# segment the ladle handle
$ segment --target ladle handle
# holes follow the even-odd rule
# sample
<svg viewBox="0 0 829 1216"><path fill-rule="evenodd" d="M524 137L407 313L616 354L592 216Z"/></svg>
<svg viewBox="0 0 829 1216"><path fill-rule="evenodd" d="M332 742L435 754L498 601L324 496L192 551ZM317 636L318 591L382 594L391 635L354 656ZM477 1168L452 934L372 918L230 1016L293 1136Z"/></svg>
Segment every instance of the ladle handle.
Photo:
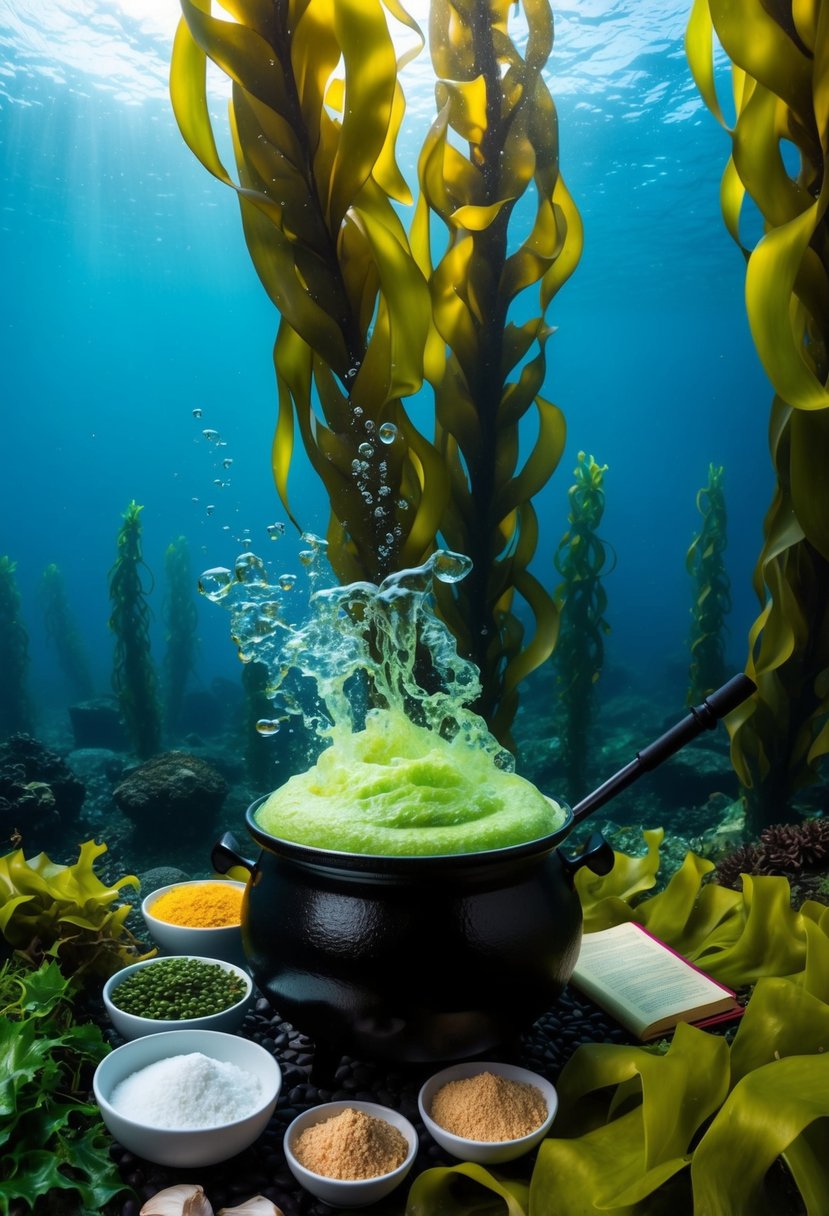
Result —
<svg viewBox="0 0 829 1216"><path fill-rule="evenodd" d="M707 729L713 729L719 720L738 706L757 688L748 676L741 673L733 677L660 737L637 753L636 757L573 808L573 824L577 824L594 811L609 801L645 772L651 771Z"/></svg>

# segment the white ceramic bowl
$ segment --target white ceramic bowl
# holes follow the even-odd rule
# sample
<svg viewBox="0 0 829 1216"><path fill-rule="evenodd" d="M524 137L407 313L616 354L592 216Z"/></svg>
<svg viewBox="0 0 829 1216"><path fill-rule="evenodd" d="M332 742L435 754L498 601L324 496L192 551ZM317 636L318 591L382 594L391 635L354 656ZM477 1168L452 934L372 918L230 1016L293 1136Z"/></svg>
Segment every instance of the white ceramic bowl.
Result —
<svg viewBox="0 0 829 1216"><path fill-rule="evenodd" d="M265 1129L274 1110L281 1085L281 1071L274 1057L258 1044L239 1036L198 1029L184 1029L149 1035L129 1041L106 1056L97 1067L93 1079L93 1091L105 1124L112 1135L122 1146L147 1161L179 1168L205 1166L228 1159L251 1145ZM136 1072L160 1060L198 1051L216 1060L234 1064L258 1079L262 1089L262 1098L246 1117L209 1128L186 1129L151 1126L114 1109L109 1100L117 1084Z"/></svg>
<svg viewBox="0 0 829 1216"><path fill-rule="evenodd" d="M481 1164L506 1162L529 1152L547 1135L556 1113L559 1100L554 1086L543 1077L528 1070L505 1063L476 1061L455 1064L434 1075L421 1088L418 1099L419 1110L426 1129L440 1146L450 1154L463 1160ZM543 1123L527 1136L507 1141L483 1141L464 1138L453 1134L434 1121L430 1114L433 1097L441 1087L450 1082L475 1076L485 1072L532 1085L541 1091L547 1106L547 1116Z"/></svg>
<svg viewBox="0 0 829 1216"><path fill-rule="evenodd" d="M417 1134L412 1124L393 1109L370 1102L344 1100L331 1102L315 1107L297 1116L286 1130L283 1145L288 1166L295 1179L307 1190L318 1198L335 1207L356 1208L377 1202L396 1188L410 1171L418 1150ZM294 1156L293 1146L301 1132L313 1125L327 1121L346 1109L359 1110L387 1122L399 1130L408 1143L408 1152L403 1163L392 1172L369 1179L345 1180L326 1177L306 1169Z"/></svg>
<svg viewBox="0 0 829 1216"><path fill-rule="evenodd" d="M162 895L177 888L210 885L231 885L244 890L246 883L223 879L203 879L166 885L148 894L142 902L141 911L150 934L162 953L169 955L188 955L218 959L234 963L239 966L246 966L242 943L241 924L222 927L192 927L172 924L155 917L152 912L153 905Z"/></svg>
<svg viewBox="0 0 829 1216"><path fill-rule="evenodd" d="M156 967L170 961L170 958L156 958L142 961L126 967L114 974L105 984L102 993L104 1006L114 1027L123 1038L130 1040L146 1035L181 1029L202 1029L232 1033L239 1030L252 999L253 989L251 977L246 970L224 960L183 955L203 963L212 963L236 975L244 985L244 993L237 1002L220 1012L202 1017L167 1020L150 1018L127 1012L118 1006L117 988L128 978L142 969Z"/></svg>

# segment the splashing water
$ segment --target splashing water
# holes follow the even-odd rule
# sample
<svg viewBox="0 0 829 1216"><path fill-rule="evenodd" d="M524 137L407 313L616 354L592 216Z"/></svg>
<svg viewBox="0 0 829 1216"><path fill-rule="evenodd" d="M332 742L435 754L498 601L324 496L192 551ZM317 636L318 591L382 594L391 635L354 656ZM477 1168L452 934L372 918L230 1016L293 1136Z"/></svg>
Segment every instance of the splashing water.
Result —
<svg viewBox="0 0 829 1216"><path fill-rule="evenodd" d="M512 772L515 760L491 735L483 719L469 708L481 691L478 668L458 655L453 636L433 610L433 582L456 583L468 574L472 563L466 556L438 549L423 565L391 574L380 585L361 581L344 586L320 584L335 582L326 556L327 542L306 532L300 557L309 586L306 619L296 620L298 603L294 577L281 575L271 584L264 561L251 551L238 556L233 571L219 566L203 573L198 588L210 601L223 604L230 614L231 634L242 662L260 661L269 669L266 694L279 713L301 715L307 727L328 743L361 730L367 718L390 711L403 715L416 725L487 752L499 768ZM294 688L298 676L310 680L317 696L315 709ZM428 678L428 690L419 682L418 675Z"/></svg>

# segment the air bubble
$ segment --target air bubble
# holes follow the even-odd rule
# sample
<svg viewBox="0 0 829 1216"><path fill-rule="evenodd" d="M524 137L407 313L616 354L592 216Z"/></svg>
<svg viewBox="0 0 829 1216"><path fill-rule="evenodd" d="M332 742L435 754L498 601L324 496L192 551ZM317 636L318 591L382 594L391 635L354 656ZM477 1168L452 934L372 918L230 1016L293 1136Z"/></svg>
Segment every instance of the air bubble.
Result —
<svg viewBox="0 0 829 1216"><path fill-rule="evenodd" d="M256 730L259 735L267 737L275 735L280 730L280 722L276 719L270 719L262 718L256 721Z"/></svg>
<svg viewBox="0 0 829 1216"><path fill-rule="evenodd" d="M295 585L297 580L297 576L291 573L287 573L279 576L278 583L280 589L286 592L292 590Z"/></svg>
<svg viewBox="0 0 829 1216"><path fill-rule="evenodd" d="M215 504L208 504L205 509L208 516L210 516L214 513L215 509Z"/></svg>
<svg viewBox="0 0 829 1216"><path fill-rule="evenodd" d="M285 523L280 521L271 524L267 526L267 531L269 538L273 541L280 539L285 533Z"/></svg>
<svg viewBox="0 0 829 1216"><path fill-rule="evenodd" d="M231 467L233 463L233 457L225 457L222 462L223 468L227 469Z"/></svg>
<svg viewBox="0 0 829 1216"><path fill-rule="evenodd" d="M359 455L366 459L371 458L374 454L374 449L371 444L364 442L359 445L358 450Z"/></svg>
<svg viewBox="0 0 829 1216"><path fill-rule="evenodd" d="M473 563L467 556L445 550L437 550L429 561L434 575L439 581L446 583L456 583L463 579L472 568Z"/></svg>
<svg viewBox="0 0 829 1216"><path fill-rule="evenodd" d="M197 407L192 410L192 416L197 419L201 418L203 414L203 409Z"/></svg>
<svg viewBox="0 0 829 1216"><path fill-rule="evenodd" d="M217 430L210 428L205 428L202 432L203 437L209 442L213 442L219 439L219 433Z"/></svg>
<svg viewBox="0 0 829 1216"><path fill-rule="evenodd" d="M397 436L398 431L396 425L391 422L384 422L380 427L378 431L378 436L382 443L389 445L393 443Z"/></svg>
<svg viewBox="0 0 829 1216"><path fill-rule="evenodd" d="M237 580L248 585L267 585L267 577L263 560L251 552L245 552L235 559L235 575Z"/></svg>
<svg viewBox="0 0 829 1216"><path fill-rule="evenodd" d="M361 461L355 458L351 463L352 472L357 475L361 470L362 466Z"/></svg>
<svg viewBox="0 0 829 1216"><path fill-rule="evenodd" d="M214 602L219 602L228 594L233 582L232 573L228 568L216 567L203 572L198 581L198 591Z"/></svg>

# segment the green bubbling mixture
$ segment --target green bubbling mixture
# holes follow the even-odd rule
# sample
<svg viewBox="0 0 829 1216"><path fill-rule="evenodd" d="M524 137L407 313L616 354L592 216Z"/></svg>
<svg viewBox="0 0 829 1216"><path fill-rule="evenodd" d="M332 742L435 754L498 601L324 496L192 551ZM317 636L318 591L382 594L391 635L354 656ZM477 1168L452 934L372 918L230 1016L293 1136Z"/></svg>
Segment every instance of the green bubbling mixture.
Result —
<svg viewBox="0 0 829 1216"><path fill-rule="evenodd" d="M368 717L365 731L337 734L312 769L293 777L267 800L255 815L259 826L274 837L336 851L389 856L455 854L500 848L545 836L563 826L566 813L525 779L497 767L488 751L471 747L462 739L446 740L432 730L416 726L400 711L380 711Z"/></svg>

